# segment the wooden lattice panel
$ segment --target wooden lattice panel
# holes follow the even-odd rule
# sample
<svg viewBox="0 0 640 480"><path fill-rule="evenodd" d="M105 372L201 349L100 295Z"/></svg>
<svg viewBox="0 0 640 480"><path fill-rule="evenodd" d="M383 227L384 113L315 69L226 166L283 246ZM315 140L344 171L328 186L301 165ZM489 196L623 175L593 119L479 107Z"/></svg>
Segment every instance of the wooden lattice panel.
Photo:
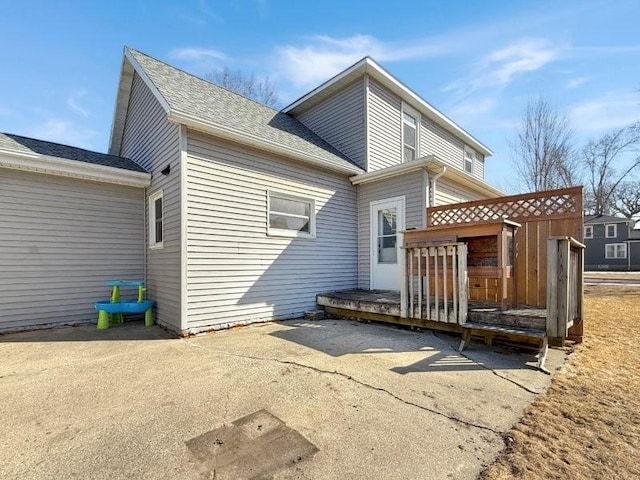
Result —
<svg viewBox="0 0 640 480"><path fill-rule="evenodd" d="M428 209L429 226L465 224L499 220L503 219L516 220L554 219L561 218L582 218L582 187L548 191L503 197L492 199L432 207Z"/></svg>

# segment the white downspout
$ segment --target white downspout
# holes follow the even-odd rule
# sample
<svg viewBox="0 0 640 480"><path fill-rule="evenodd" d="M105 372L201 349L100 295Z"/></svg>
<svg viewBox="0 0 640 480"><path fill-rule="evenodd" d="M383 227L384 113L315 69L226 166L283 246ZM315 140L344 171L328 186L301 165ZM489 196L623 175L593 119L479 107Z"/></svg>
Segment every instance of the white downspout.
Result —
<svg viewBox="0 0 640 480"><path fill-rule="evenodd" d="M445 174L447 170L446 166L442 166L442 170L438 173L432 176L432 187L430 193L429 206L435 206L435 200L436 188L437 180Z"/></svg>

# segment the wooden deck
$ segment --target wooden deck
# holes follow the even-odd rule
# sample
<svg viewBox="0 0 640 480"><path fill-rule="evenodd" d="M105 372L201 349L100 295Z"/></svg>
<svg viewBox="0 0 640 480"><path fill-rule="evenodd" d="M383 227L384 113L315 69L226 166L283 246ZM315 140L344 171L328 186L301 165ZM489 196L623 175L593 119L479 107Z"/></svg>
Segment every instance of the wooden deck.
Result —
<svg viewBox="0 0 640 480"><path fill-rule="evenodd" d="M481 337L487 345L492 345L495 338L539 348L538 368L547 373L544 367L548 345L546 330L546 309L538 308L523 308L503 310L501 304L490 305L486 303L479 304L469 303L466 321L462 322L455 315L451 303L448 309L443 308L442 301L435 310L433 299L430 306L423 305L422 318L407 317L401 314L401 293L394 291L353 289L349 290L329 292L317 295L317 304L323 307L327 313L340 317L371 321L377 321L401 325L461 333L460 353L470 343L472 336ZM439 319L430 319L423 314L428 311L440 313ZM449 312L446 318L442 312Z"/></svg>
<svg viewBox="0 0 640 480"><path fill-rule="evenodd" d="M329 313L333 312L338 314L370 320L376 320L406 325L460 332L463 328L454 321L443 321L425 320L413 318L401 318L400 293L395 291L354 289L341 291L330 292L317 295L317 303L325 308ZM501 310L499 304L492 305L485 303L479 304L469 303L468 322L524 329L539 330L544 332L546 324L546 309L538 308L524 308Z"/></svg>

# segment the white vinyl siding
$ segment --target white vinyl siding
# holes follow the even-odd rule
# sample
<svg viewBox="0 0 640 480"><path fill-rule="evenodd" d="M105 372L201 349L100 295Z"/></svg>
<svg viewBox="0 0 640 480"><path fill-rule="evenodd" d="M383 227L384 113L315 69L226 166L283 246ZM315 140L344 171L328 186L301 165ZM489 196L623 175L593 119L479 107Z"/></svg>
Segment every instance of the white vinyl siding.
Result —
<svg viewBox="0 0 640 480"><path fill-rule="evenodd" d="M174 330L181 330L181 267L180 186L179 126L167 120L165 111L138 75L134 77L120 155L133 159L148 170L152 175L152 182L146 194L162 190L163 194L163 237L162 248L147 248L147 297L156 301L158 322ZM170 170L167 176L161 173L169 165Z"/></svg>
<svg viewBox="0 0 640 480"><path fill-rule="evenodd" d="M430 154L434 154L447 164L457 169L464 171L464 154L465 146L463 142L446 131L423 116L421 122L420 136L421 146L421 155L425 156ZM476 178L484 181L484 159L482 155L476 152L476 156L471 174Z"/></svg>
<svg viewBox="0 0 640 480"><path fill-rule="evenodd" d="M187 292L188 328L195 330L203 328L217 328L263 320L300 317L306 310L315 308L315 295L321 292L356 287L357 273L356 193L347 177L212 138L189 130L188 137L187 220ZM317 237L313 240L276 237L267 235L267 191L275 191L314 201Z"/></svg>
<svg viewBox="0 0 640 480"><path fill-rule="evenodd" d="M364 79L362 78L338 92L298 116L297 119L361 167L366 168L365 92Z"/></svg>
<svg viewBox="0 0 640 480"><path fill-rule="evenodd" d="M369 85L369 111L368 115L369 129L369 154L368 171L373 171L402 163L402 103L400 99L371 79Z"/></svg>
<svg viewBox="0 0 640 480"><path fill-rule="evenodd" d="M10 330L54 324L68 324L97 321L94 302L110 298L110 289L105 283L110 280L120 279L135 280L144 277L144 189L13 170L0 169L0 289L0 330Z"/></svg>
<svg viewBox="0 0 640 480"><path fill-rule="evenodd" d="M447 179L441 178L436 181L435 198L435 202L436 206L448 204L457 203L475 200L479 200L485 198L479 194L456 184Z"/></svg>
<svg viewBox="0 0 640 480"><path fill-rule="evenodd" d="M423 171L417 171L375 182L358 185L358 229L359 233L358 242L358 288L370 289L370 272L371 240L370 205L371 201L381 200L405 195L405 228L419 228L423 226L424 218L425 199L424 176Z"/></svg>

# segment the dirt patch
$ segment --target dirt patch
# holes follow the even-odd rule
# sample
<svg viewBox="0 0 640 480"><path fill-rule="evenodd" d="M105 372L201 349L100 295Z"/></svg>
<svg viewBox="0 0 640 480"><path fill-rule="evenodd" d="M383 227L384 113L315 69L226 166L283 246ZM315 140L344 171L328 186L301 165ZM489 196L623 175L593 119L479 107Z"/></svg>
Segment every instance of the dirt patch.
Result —
<svg viewBox="0 0 640 480"><path fill-rule="evenodd" d="M505 439L507 446L502 455L481 473L480 478L486 480L518 478L527 479L598 479L640 478L640 339L640 287L613 285L586 286L585 295L585 342L576 347L567 366L556 375L548 391L533 402L519 423L508 432Z"/></svg>

